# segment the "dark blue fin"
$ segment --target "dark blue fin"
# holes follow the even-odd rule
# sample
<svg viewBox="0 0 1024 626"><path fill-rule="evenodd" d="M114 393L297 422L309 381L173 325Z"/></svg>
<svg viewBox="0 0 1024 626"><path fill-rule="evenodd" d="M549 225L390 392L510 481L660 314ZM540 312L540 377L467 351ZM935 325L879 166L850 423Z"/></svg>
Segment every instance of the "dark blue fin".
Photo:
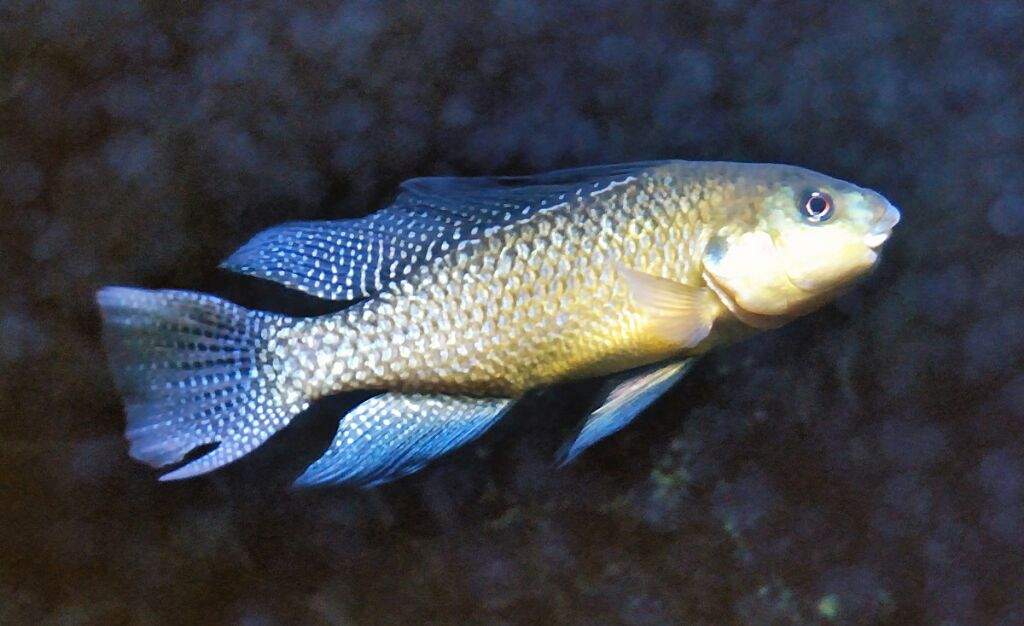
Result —
<svg viewBox="0 0 1024 626"><path fill-rule="evenodd" d="M588 447L623 428L687 373L696 359L690 358L670 363L648 367L628 378L610 384L601 405L589 415L576 438L559 454L559 464L563 466L571 462Z"/></svg>
<svg viewBox="0 0 1024 626"><path fill-rule="evenodd" d="M482 220L494 225L501 225L555 206L560 206L629 183L642 176L653 174L659 166L664 166L671 161L649 161L620 164L614 164L565 169L535 175L490 177L425 177L408 180L401 185L401 193L394 205L421 206Z"/></svg>
<svg viewBox="0 0 1024 626"><path fill-rule="evenodd" d="M181 461L193 448L217 442L220 446L186 465L160 477L163 481L203 474L224 465L255 449L306 407L304 400L290 399L272 385L260 355L263 337L289 322L284 317L246 309L215 297L186 291L153 291L109 286L99 291L96 298L103 316L103 335L113 376L123 396L127 414L126 436L132 457L157 468Z"/></svg>
<svg viewBox="0 0 1024 626"><path fill-rule="evenodd" d="M419 267L448 252L467 238L474 227L454 220L441 219L424 211L418 212L388 209L365 218L334 221L286 223L260 233L221 263L223 268L269 280L328 300L352 300L370 296Z"/></svg>
<svg viewBox="0 0 1024 626"><path fill-rule="evenodd" d="M322 298L334 300L351 300L371 296L437 258L486 237L498 229L520 222L541 211L553 210L630 183L667 161L578 168L531 176L462 178L436 177L412 179L402 184L400 194L389 207L361 219L288 223L259 233L221 264L226 269L274 281Z"/></svg>
<svg viewBox="0 0 1024 626"><path fill-rule="evenodd" d="M386 393L365 401L343 417L333 441L323 456L312 464L294 483L300 487L329 484L349 484L364 487L370 487L394 480L417 471L433 459L475 438L496 422L511 405L514 400L502 398L477 398L461 396Z"/></svg>

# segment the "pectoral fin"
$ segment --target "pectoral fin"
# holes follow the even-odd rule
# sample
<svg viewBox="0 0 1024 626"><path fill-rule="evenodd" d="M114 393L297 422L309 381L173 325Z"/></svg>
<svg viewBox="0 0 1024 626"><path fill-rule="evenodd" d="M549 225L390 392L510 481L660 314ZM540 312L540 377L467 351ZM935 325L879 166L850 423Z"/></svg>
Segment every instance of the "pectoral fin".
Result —
<svg viewBox="0 0 1024 626"><path fill-rule="evenodd" d="M649 315L651 331L668 342L677 343L683 348L694 347L708 336L721 305L712 291L703 287L695 287L635 270L619 265L619 270L626 282L637 305Z"/></svg>
<svg viewBox="0 0 1024 626"><path fill-rule="evenodd" d="M312 464L295 482L296 487L330 484L351 484L363 487L370 487L397 479L417 471L433 459L475 438L496 422L514 401L504 398L476 398L459 396L386 393L365 401L343 417L333 441L323 456Z"/></svg>
<svg viewBox="0 0 1024 626"><path fill-rule="evenodd" d="M639 414L686 374L697 359L690 358L682 360L645 368L630 377L610 383L601 405L589 415L576 438L559 454L559 464L563 466L574 460L581 452L595 443L623 428Z"/></svg>

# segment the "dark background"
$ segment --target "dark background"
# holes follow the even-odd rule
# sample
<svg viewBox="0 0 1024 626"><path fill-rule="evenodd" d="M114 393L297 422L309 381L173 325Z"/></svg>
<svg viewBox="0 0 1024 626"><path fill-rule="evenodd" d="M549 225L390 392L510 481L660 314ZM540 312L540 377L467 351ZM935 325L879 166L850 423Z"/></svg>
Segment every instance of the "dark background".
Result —
<svg viewBox="0 0 1024 626"><path fill-rule="evenodd" d="M453 623L589 622L634 624L695 623L1024 623L1024 96L1024 8L1019 2L753 3L723 0L681 3L571 2L142 2L6 0L0 11L0 622ZM167 485L125 455L122 410L103 363L93 293L105 283L203 289L252 305L297 313L329 310L270 286L221 274L215 264L252 234L279 221L361 215L386 203L401 180L418 175L522 173L578 165L671 157L795 163L875 188L902 208L904 217L878 271L852 294L801 321L711 356L631 428L602 444L565 471L554 471L551 457L590 405L593 383L530 398L480 441L410 478L376 491L287 492L285 485L328 444L341 404L308 413L250 458L201 479Z"/></svg>

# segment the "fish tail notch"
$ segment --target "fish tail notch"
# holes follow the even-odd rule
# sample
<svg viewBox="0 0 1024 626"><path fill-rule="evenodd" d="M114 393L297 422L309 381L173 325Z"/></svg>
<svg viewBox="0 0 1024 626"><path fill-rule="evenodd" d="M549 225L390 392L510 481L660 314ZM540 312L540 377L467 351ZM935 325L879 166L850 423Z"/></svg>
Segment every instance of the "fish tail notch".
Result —
<svg viewBox="0 0 1024 626"><path fill-rule="evenodd" d="M204 474L229 463L254 450L309 405L307 401L277 386L266 347L269 336L289 322L287 317L250 310L210 295L184 291L164 290L155 291L121 287L105 287L96 294L103 320L103 336L111 371L124 398L127 416L126 434L132 458L158 468L181 461L195 448L216 443L215 449L162 476L160 480L174 480Z"/></svg>

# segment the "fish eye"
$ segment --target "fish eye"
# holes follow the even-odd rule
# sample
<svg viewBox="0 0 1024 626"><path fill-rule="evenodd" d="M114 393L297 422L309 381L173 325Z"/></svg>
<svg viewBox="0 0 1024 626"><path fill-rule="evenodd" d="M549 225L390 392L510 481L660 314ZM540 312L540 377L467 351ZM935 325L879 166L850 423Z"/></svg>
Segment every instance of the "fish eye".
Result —
<svg viewBox="0 0 1024 626"><path fill-rule="evenodd" d="M803 214L808 221L812 223L818 223L826 221L831 217L834 209L834 203L832 197L827 193L823 191L813 191L804 195L800 208Z"/></svg>

